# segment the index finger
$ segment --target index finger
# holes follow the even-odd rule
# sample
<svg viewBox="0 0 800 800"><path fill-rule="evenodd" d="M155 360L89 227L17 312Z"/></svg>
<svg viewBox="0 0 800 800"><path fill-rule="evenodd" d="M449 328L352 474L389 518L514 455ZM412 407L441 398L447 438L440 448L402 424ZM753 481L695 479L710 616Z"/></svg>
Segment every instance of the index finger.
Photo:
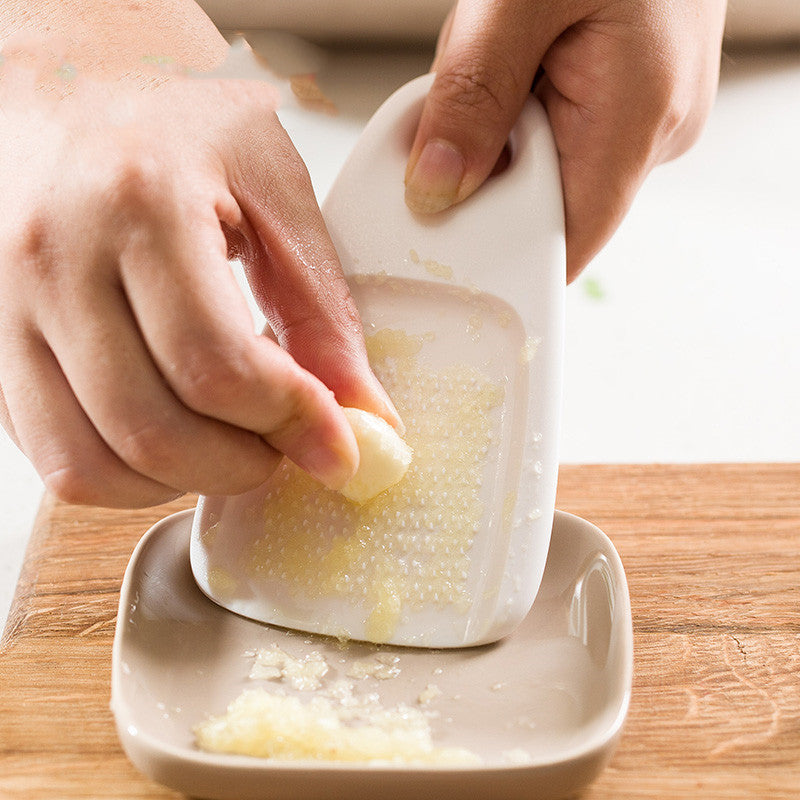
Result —
<svg viewBox="0 0 800 800"><path fill-rule="evenodd" d="M243 146L244 153L270 153L268 162L263 158L239 158L231 179L231 189L243 213L239 228L250 245L242 258L251 287L281 345L289 352L298 364L320 379L334 394L340 405L358 407L381 416L394 426L400 425L399 417L391 401L369 366L360 317L344 277L339 260L316 201L308 171L276 118L272 126L261 126Z"/></svg>

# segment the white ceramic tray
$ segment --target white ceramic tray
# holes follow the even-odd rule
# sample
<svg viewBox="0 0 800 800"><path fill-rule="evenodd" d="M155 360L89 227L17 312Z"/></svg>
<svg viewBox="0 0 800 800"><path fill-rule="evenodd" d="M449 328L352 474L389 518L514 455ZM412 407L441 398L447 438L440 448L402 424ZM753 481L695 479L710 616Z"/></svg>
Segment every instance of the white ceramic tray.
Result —
<svg viewBox="0 0 800 800"><path fill-rule="evenodd" d="M623 569L612 543L599 529L579 518L556 511L545 575L533 608L521 627L498 644L459 650L436 651L340 642L268 626L225 611L206 597L196 585L190 569L189 550L192 510L165 518L146 533L133 554L122 585L112 664L112 708L123 747L134 764L151 778L186 794L214 799L263 800L381 797L492 798L567 798L593 780L611 757L627 711L632 679L632 634L629 595ZM436 745L466 747L482 757L482 766L398 766L312 762L281 763L249 757L203 753L194 747L192 727L210 714L219 714L243 689L268 683L250 680L248 652L274 643L296 657L315 649L331 664L331 678L344 676L351 662L371 657L379 651L397 654L401 673L390 680L366 679L360 691L379 692L384 704L413 703L430 682L443 692L425 708L439 713L431 722Z"/></svg>

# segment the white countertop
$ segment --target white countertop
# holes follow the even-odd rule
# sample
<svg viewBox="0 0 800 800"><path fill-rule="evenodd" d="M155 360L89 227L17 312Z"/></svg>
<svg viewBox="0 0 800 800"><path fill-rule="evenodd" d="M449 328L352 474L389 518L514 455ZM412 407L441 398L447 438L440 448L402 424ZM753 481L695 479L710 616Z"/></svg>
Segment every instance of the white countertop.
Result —
<svg viewBox="0 0 800 800"><path fill-rule="evenodd" d="M771 52L726 54L718 100L702 139L688 155L653 172L617 235L567 293L567 332L561 462L794 461L800 459L800 319L797 309L800 285L800 48ZM288 108L281 116L309 166L318 194L322 197L369 114L391 90L428 67L428 52L375 52L330 54L319 72L340 113L308 122ZM0 533L0 627L4 622L42 488L32 468L4 435L0 434L1 498L6 508Z"/></svg>

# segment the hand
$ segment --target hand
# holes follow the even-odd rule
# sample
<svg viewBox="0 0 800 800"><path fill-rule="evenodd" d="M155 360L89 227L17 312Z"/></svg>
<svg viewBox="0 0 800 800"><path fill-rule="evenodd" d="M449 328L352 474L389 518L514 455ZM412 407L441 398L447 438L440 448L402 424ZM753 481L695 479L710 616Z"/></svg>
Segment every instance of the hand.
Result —
<svg viewBox="0 0 800 800"><path fill-rule="evenodd" d="M406 201L413 210L432 214L462 200L476 190L492 171L538 72L537 94L547 110L560 158L566 217L567 278L572 281L614 232L630 206L641 183L653 167L684 152L697 139L712 104L717 85L726 0L553 0L549 3L526 0L460 0L441 32L434 67L438 73L426 102L410 156L406 180Z"/></svg>
<svg viewBox="0 0 800 800"><path fill-rule="evenodd" d="M273 91L257 83L171 77L152 88L78 78L68 84L38 79L34 70L8 57L0 72L0 170L5 194L0 224L0 420L35 466L49 490L67 501L122 506L156 504L188 490L211 494L238 493L266 480L283 453L328 485L339 487L354 473L358 460L357 446L339 404L366 408L397 424L396 412L368 366L359 319L316 204L306 169L276 118ZM256 295L281 345L254 333L252 319L226 260L233 254L242 258Z"/></svg>

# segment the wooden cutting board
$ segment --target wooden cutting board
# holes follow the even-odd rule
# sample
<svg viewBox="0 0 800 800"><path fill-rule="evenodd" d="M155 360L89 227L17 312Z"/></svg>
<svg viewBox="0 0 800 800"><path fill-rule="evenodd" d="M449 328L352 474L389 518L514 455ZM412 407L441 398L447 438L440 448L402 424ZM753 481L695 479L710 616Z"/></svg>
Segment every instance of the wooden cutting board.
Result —
<svg viewBox="0 0 800 800"><path fill-rule="evenodd" d="M635 646L634 696L621 744L609 767L583 797L587 800L618 800L738 798L752 800L800 799L800 465L741 465L564 466L560 475L558 507L589 519L609 534L620 553L628 575L634 618ZM9 800L179 797L141 777L121 753L108 706L111 650L119 588L126 563L138 538L155 520L195 502L189 498L146 511L118 511L75 507L45 499L38 517L0 651L0 799Z"/></svg>

